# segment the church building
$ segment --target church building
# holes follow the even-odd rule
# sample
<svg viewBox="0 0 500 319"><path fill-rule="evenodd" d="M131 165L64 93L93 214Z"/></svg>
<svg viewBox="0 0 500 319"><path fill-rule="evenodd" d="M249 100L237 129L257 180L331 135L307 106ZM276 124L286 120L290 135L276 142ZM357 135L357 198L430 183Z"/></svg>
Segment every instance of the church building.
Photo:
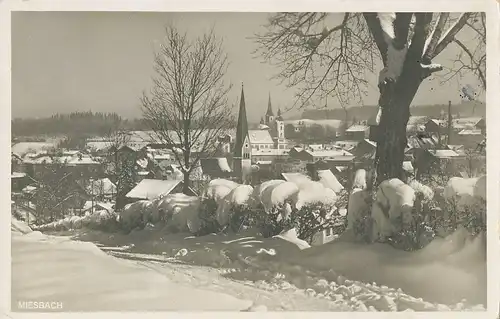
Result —
<svg viewBox="0 0 500 319"><path fill-rule="evenodd" d="M273 139L274 143L274 149L287 149L287 143L285 135L285 128L284 121L281 114L281 110L278 109L277 117L275 117L272 107L270 94L269 94L267 111L265 115L265 119L261 117L261 121L260 123L262 128L268 129L270 134Z"/></svg>

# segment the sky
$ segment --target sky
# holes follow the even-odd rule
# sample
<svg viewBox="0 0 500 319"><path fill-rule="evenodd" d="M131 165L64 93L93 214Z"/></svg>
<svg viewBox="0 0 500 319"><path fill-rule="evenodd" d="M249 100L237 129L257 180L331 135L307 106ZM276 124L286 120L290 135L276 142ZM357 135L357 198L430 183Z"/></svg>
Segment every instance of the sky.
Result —
<svg viewBox="0 0 500 319"><path fill-rule="evenodd" d="M226 78L233 86L228 98L230 103L237 106L242 82L244 83L247 112L250 121L257 122L266 112L269 93L276 113L278 107L286 109L293 105L295 92L271 77L279 71L252 54L257 45L249 38L262 30L269 13L193 13L142 12L12 12L12 117L43 117L58 113L67 113L75 111L91 111L115 112L127 118L136 118L141 116L139 97L151 88L151 79L154 75L153 60L155 49L164 37L164 25L172 24L193 37L201 34L213 27L216 35L224 39L224 48L229 58L230 63ZM428 80L421 86L412 104L440 104L460 101L459 89L468 83L475 88L478 84L473 76L455 80L442 85L438 79ZM378 94L375 75L368 80L373 84L363 101L363 105L377 105ZM458 52L451 46L433 62L449 65ZM335 101L329 101L329 108L339 107ZM296 115L298 111L291 111L284 117Z"/></svg>

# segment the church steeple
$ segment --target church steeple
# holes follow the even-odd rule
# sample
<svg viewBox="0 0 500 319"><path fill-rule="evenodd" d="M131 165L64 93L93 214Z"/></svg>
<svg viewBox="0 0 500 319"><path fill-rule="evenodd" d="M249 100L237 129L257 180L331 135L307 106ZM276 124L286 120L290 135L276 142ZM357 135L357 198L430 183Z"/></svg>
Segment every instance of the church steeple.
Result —
<svg viewBox="0 0 500 319"><path fill-rule="evenodd" d="M269 92L268 102L268 106L267 111L265 115L265 124L269 126L271 126L274 120L274 114L272 109L271 98L270 94Z"/></svg>
<svg viewBox="0 0 500 319"><path fill-rule="evenodd" d="M279 121L283 121L282 114L281 115L281 110L282 109L278 108L277 116L277 120Z"/></svg>
<svg viewBox="0 0 500 319"><path fill-rule="evenodd" d="M243 84L242 82L240 103L238 119L236 136L235 143L235 154L234 152L235 157L243 157L243 149L245 141L248 135L248 123L247 119L245 102Z"/></svg>
<svg viewBox="0 0 500 319"><path fill-rule="evenodd" d="M251 148L248 129L248 125L243 86L243 82L242 84L241 95L236 136L234 150L233 165L233 169L235 176L239 181L241 183L247 183L251 174Z"/></svg>
<svg viewBox="0 0 500 319"><path fill-rule="evenodd" d="M266 114L267 117L274 116L273 109L272 111L271 97L269 92L268 101L268 106Z"/></svg>

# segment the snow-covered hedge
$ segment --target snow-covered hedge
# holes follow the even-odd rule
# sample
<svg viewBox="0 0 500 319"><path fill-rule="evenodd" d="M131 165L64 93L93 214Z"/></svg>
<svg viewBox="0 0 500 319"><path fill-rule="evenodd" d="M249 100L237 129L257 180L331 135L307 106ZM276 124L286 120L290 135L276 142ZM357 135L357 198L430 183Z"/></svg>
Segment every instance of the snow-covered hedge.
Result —
<svg viewBox="0 0 500 319"><path fill-rule="evenodd" d="M64 230L79 229L84 227L93 229L108 230L115 230L118 226L117 221L118 217L115 212L111 212L104 210L99 211L95 211L94 213L88 212L83 216L70 216L60 220L46 224L37 226L33 226L34 229L41 231L59 231Z"/></svg>

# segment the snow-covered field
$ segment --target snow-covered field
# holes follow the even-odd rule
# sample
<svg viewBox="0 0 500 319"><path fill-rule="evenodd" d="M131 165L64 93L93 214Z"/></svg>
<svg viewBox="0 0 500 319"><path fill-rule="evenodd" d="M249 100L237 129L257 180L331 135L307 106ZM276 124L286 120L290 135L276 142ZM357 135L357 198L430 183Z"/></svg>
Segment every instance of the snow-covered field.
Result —
<svg viewBox="0 0 500 319"><path fill-rule="evenodd" d="M12 221L12 311L21 311L18 302L36 302L40 305L50 305L49 301L56 303L53 309L37 309L47 311L51 310L62 311L212 311L243 311L252 307L252 301L240 299L226 294L174 283L170 279L154 270L134 262L118 259L106 254L91 243L73 241L66 237L47 236L39 232L31 232L28 227L19 222Z"/></svg>
<svg viewBox="0 0 500 319"><path fill-rule="evenodd" d="M444 240L436 240L421 251L410 253L397 250L387 245L379 244L365 245L339 240L317 247L310 247L290 234L276 238L265 239L250 231L235 235L209 235L201 237L194 237L184 234L168 234L160 228L150 228L126 234L113 234L83 229L56 234L72 236L76 240L95 242L111 255L144 263L166 274L178 273L175 277L182 278L178 269L184 266L197 276L212 278L217 284L213 283L206 288L218 291L230 291L235 295L242 295L265 306L270 310L289 310L326 311L331 310L390 311L483 310L486 298L486 266L484 236L469 238L465 231L460 230ZM272 292L268 299L258 298L255 289L265 292ZM276 300L286 298L291 296L294 301L285 306ZM252 293L242 291L249 288Z"/></svg>

